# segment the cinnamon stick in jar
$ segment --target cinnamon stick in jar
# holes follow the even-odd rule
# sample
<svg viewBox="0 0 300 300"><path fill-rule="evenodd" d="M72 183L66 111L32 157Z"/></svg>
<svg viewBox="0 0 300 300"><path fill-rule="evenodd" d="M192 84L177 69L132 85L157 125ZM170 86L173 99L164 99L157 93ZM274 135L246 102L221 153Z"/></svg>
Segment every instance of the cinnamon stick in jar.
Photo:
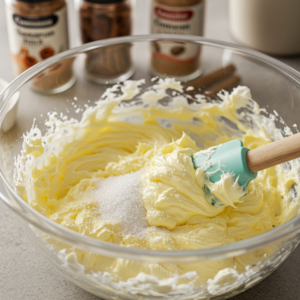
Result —
<svg viewBox="0 0 300 300"><path fill-rule="evenodd" d="M84 43L116 37L130 35L132 26L131 15L132 8L128 0L85 0L84 1L80 9L80 16L81 38L83 43ZM123 78L130 74L132 69L131 54L131 45L127 43L123 45L117 45L105 47L98 50L91 51L87 56L86 65L87 76L90 80L101 83L104 83L108 80L116 81L120 78Z"/></svg>

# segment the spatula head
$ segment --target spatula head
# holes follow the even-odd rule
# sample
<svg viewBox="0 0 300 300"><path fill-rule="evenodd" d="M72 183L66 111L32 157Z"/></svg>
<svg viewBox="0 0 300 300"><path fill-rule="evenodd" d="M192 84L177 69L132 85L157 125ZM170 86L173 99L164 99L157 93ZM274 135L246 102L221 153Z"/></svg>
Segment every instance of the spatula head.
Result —
<svg viewBox="0 0 300 300"><path fill-rule="evenodd" d="M237 179L240 186L244 187L245 195L246 195L250 181L256 178L257 173L252 173L249 169L247 165L246 158L246 154L250 149L243 147L243 142L237 139L231 141L209 149L205 151L201 151L194 154L192 158L195 170L199 168L203 169L211 182L215 183L222 179L221 178L222 174L227 173L234 174L234 179ZM204 190L208 188L205 186Z"/></svg>

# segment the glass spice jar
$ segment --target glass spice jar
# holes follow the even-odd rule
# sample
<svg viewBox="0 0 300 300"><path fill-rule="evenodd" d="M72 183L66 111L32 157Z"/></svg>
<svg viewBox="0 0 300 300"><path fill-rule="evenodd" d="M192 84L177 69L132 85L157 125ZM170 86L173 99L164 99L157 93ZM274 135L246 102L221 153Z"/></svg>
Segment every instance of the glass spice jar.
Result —
<svg viewBox="0 0 300 300"><path fill-rule="evenodd" d="M17 76L37 63L63 51L69 49L69 40L66 0L5 0L9 40L14 69ZM52 93L64 91L73 84L75 80L72 70L72 60L69 59L51 67L45 72L33 79L32 84L33 89L43 92Z"/></svg>
<svg viewBox="0 0 300 300"><path fill-rule="evenodd" d="M152 0L151 13L151 33L164 33L188 35L195 35L202 36L204 31L204 22L205 0ZM152 42L152 47L151 66L153 74L163 77L169 76L174 77L179 80L186 81L196 78L202 73L200 61L201 47L195 44L179 42L162 41Z"/></svg>
<svg viewBox="0 0 300 300"><path fill-rule="evenodd" d="M132 10L129 0L84 0L80 9L80 26L82 43L85 43L116 37L126 36L131 34L132 26L132 22L131 18ZM92 81L99 83L113 83L119 81L125 80L130 77L133 73L131 54L131 44L125 43L114 46L104 47L100 49L89 52L86 61L86 77Z"/></svg>

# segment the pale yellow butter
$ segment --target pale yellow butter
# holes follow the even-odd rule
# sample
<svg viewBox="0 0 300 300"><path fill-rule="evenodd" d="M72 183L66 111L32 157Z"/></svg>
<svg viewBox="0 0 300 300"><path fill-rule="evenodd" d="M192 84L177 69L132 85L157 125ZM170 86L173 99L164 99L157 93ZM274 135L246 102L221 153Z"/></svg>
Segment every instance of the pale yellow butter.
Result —
<svg viewBox="0 0 300 300"><path fill-rule="evenodd" d="M249 89L245 87L237 87L232 94L222 94L223 103L206 103L189 105L183 96L175 96L168 108L156 102L167 95L166 91L169 87L181 92L182 88L175 80L161 80L153 90L145 92L141 98L145 104L127 108L118 105L122 100L131 98L139 93L139 86L143 82L127 82L123 88L123 96L116 96L108 91L105 100L101 101L94 107L88 108L80 122L68 121L59 121L53 115L51 122L56 125L55 130L42 137L38 129L34 127L24 141L23 154L17 159L18 174L16 178L17 190L31 206L52 220L70 229L95 238L125 246L150 249L173 250L200 249L219 246L249 238L272 229L297 215L299 208L299 195L291 202L290 188L294 183L299 184L299 177L292 161L291 171L287 172L280 166L259 172L258 176L249 186L248 195L240 201L241 192L230 174L224 174L220 183L208 187L217 194L223 205L214 207L205 198L203 190L203 170L194 170L191 157L195 152L224 143L235 138L241 139L246 147L251 149L268 144L272 140L265 127L261 125L258 105L252 100ZM145 235L137 236L122 233L122 223L102 221L99 215L100 207L92 192L100 181L110 176L123 175L143 169L142 182L142 199L148 224L150 229ZM189 271L196 270L201 282L213 277L222 269L235 267L237 271L243 271L247 265L259 260L251 254L240 259L229 258L222 261L180 265L146 264L140 265L137 261L128 266L128 261L111 258L106 258L79 250L68 249L69 252L75 251L78 262L91 272L111 272L119 275L124 279L134 277L143 272L162 278L171 274L184 274ZM254 127L249 127L237 110L247 105L252 108ZM231 127L225 122L224 118L234 123Z"/></svg>

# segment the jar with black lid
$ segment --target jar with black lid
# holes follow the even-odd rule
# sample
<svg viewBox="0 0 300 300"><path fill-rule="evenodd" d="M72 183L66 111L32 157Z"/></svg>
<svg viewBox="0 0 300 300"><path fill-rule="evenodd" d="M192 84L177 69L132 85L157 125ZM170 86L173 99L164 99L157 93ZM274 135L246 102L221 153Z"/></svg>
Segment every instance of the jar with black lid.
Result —
<svg viewBox="0 0 300 300"><path fill-rule="evenodd" d="M63 51L69 49L69 40L66 0L6 0L6 10L10 47L15 74L18 75L37 63ZM49 68L47 71L40 74L32 80L32 85L33 89L43 92L52 93L65 90L74 83L74 76L72 70L72 60L69 59L61 62Z"/></svg>
<svg viewBox="0 0 300 300"><path fill-rule="evenodd" d="M118 37L131 35L132 25L132 8L129 0L83 0L80 9L80 27L82 43L86 43L115 37ZM98 83L115 82L124 80L132 75L133 71L131 59L131 45L127 43L106 47L90 52L87 57L86 64L86 74L88 79Z"/></svg>

